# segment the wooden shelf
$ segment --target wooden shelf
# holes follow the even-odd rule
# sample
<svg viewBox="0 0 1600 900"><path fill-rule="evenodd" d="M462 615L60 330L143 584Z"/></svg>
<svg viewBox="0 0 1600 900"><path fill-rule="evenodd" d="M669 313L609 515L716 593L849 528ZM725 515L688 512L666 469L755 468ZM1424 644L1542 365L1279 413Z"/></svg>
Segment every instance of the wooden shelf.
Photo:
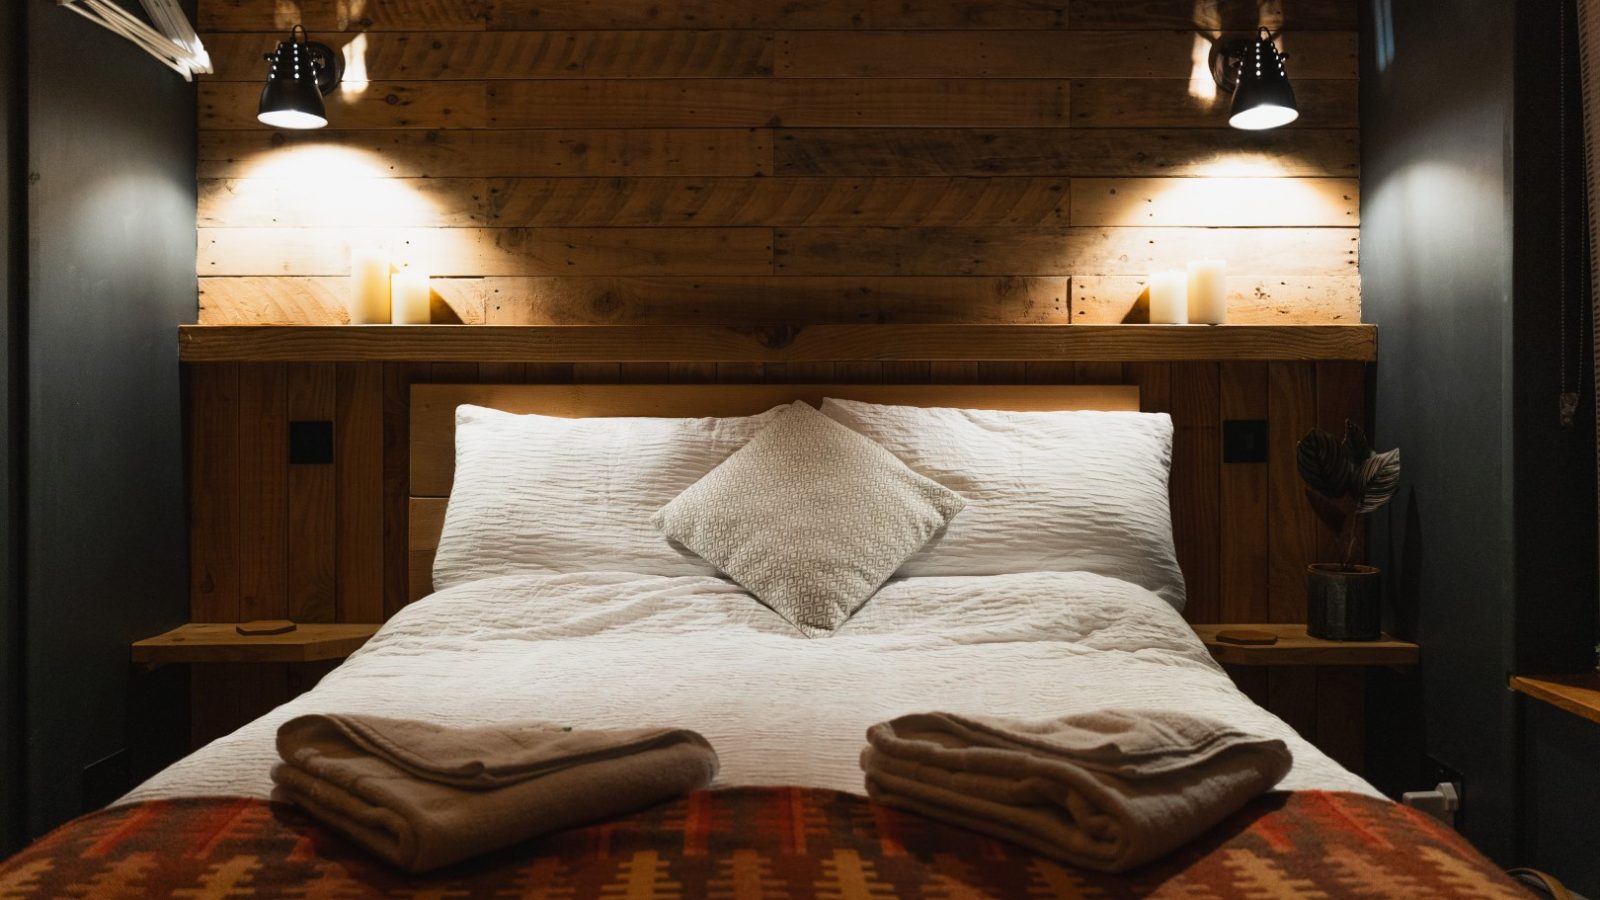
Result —
<svg viewBox="0 0 1600 900"><path fill-rule="evenodd" d="M1417 664L1420 653L1419 645L1384 636L1376 641L1363 642L1331 641L1307 636L1304 624L1207 624L1192 626L1217 661L1225 664L1255 666L1408 666ZM1279 637L1277 643L1269 645L1238 645L1218 641L1216 635L1220 630L1239 629L1269 632Z"/></svg>
<svg viewBox="0 0 1600 900"><path fill-rule="evenodd" d="M749 328L718 326L180 326L180 359L186 362L272 361L327 362L333 361L622 362L702 361L745 362L904 360L1061 361L1375 360L1377 337L1376 326L1356 325L1235 325L1211 326L1111 325L831 325Z"/></svg>
<svg viewBox="0 0 1600 900"><path fill-rule="evenodd" d="M1595 722L1600 722L1600 673L1585 673L1532 676L1513 676L1510 680L1510 689Z"/></svg>
<svg viewBox="0 0 1600 900"><path fill-rule="evenodd" d="M132 661L141 664L237 662L295 663L342 659L361 647L381 626L377 624L299 624L295 631L278 635L245 636L238 634L235 623L190 623L156 636L135 642L132 646Z"/></svg>

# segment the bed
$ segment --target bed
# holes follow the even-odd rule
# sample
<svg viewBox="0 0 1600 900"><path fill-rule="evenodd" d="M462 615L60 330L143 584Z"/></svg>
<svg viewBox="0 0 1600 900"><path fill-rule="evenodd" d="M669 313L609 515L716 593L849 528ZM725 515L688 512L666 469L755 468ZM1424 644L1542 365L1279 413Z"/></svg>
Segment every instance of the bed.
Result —
<svg viewBox="0 0 1600 900"><path fill-rule="evenodd" d="M527 896L1144 896L1343 895L1520 896L1515 887L1450 831L1388 801L1236 689L1163 591L1091 570L895 576L827 639L810 639L732 582L712 574L665 574L606 568L567 572L477 569L430 590L429 573L452 571L448 560L435 559L455 471L455 409L461 404L562 416L743 416L798 398L1031 411L1138 409L1137 388L860 386L433 386L414 387L411 473L413 601L312 691L174 764L104 811L67 826L0 869L0 883L21 896L44 896L110 877L119 864L155 885L233 885L269 894L382 895L424 886L486 897L520 884ZM1035 719L1106 707L1189 710L1278 737L1290 747L1294 765L1276 790L1180 854L1126 877L1073 871L1006 844L876 807L862 799L861 751L867 726L906 713L938 708ZM676 726L700 731L717 750L722 765L714 789L630 818L560 835L419 880L404 880L288 808L270 802L275 729L294 715L317 711L373 713L464 725L535 718L588 727Z"/></svg>

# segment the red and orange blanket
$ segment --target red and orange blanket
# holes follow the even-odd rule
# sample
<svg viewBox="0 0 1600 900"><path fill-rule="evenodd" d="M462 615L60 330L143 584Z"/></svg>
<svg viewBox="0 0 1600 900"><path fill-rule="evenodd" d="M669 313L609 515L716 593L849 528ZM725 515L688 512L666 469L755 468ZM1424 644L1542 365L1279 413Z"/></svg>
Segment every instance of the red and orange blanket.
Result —
<svg viewBox="0 0 1600 900"><path fill-rule="evenodd" d="M565 832L421 877L403 876L288 806L255 800L191 799L118 806L71 821L0 866L0 898L237 897L478 897L755 900L759 898L882 898L1271 897L1522 898L1528 895L1449 829L1408 808L1351 794L1316 792L1272 793L1259 798L1198 841L1157 863L1118 876L1076 870L1009 844L873 805L864 798L830 791L793 788L744 788L703 792L615 821Z"/></svg>

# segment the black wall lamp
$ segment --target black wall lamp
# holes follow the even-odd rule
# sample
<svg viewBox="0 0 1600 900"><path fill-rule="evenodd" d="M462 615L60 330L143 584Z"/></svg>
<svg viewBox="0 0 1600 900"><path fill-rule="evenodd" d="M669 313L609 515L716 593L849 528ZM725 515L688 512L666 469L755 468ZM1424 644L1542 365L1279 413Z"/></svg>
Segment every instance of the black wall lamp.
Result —
<svg viewBox="0 0 1600 900"><path fill-rule="evenodd" d="M291 32L289 40L278 44L276 50L265 57L270 62L266 85L262 92L258 109L258 120L270 126L289 129L309 129L325 127L327 120L323 97L337 88L342 75L342 58L327 45L308 41L304 27L297 24Z"/></svg>
<svg viewBox="0 0 1600 900"><path fill-rule="evenodd" d="M1297 104L1283 64L1287 56L1278 52L1274 40L1275 36L1264 27L1254 39L1218 40L1213 45L1210 61L1213 75L1220 89L1234 95L1228 123L1235 128L1245 130L1267 130L1288 124L1298 118Z"/></svg>

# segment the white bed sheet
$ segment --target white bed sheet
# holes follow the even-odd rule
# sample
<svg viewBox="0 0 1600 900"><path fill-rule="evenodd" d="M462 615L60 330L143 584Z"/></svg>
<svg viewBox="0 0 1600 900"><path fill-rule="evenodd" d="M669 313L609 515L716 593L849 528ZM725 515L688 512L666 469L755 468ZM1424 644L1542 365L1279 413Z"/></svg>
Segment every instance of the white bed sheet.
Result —
<svg viewBox="0 0 1600 900"><path fill-rule="evenodd" d="M403 609L369 643L308 693L166 768L119 802L202 795L268 796L275 729L293 715L311 712L370 713L464 725L538 718L583 727L673 726L694 729L709 738L722 760L717 785L787 784L863 792L858 760L867 726L900 714L931 710L1041 718L1106 707L1187 710L1284 738L1295 761L1281 788L1377 792L1238 691L1173 608L1146 588L1080 572L892 580L832 638L807 639L735 585L713 577L661 577L621 573L519 574L461 584Z"/></svg>

